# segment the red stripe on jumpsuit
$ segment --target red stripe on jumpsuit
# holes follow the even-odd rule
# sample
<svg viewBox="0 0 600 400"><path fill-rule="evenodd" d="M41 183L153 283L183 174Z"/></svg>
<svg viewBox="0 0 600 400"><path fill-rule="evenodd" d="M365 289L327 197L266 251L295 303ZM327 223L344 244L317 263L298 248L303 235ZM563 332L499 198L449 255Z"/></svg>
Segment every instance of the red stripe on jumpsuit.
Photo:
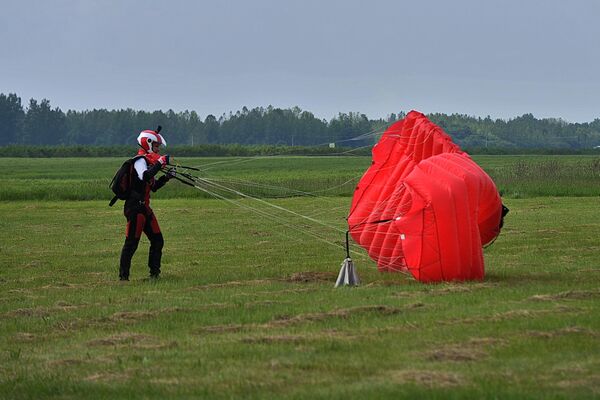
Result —
<svg viewBox="0 0 600 400"><path fill-rule="evenodd" d="M161 231L157 220L153 213L151 217L151 226L152 232L156 234L161 233Z"/></svg>
<svg viewBox="0 0 600 400"><path fill-rule="evenodd" d="M137 213L134 225L135 233L135 238L138 239L140 238L145 224L146 218L144 214L141 213ZM126 227L126 237L130 237L131 228L132 220L129 220Z"/></svg>

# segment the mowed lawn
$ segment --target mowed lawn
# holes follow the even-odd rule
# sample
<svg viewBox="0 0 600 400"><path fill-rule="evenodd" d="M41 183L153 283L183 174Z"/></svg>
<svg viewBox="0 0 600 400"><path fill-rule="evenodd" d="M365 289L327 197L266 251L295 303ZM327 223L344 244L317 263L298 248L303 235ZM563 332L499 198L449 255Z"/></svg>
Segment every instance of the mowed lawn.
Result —
<svg viewBox="0 0 600 400"><path fill-rule="evenodd" d="M600 275L600 200L597 196L504 198L511 211L499 239L485 251L487 275L483 282L424 285L402 274L381 274L358 246L351 246L362 284L354 288L332 288L345 252L343 248L348 196L269 199L269 203L322 222L318 224L247 198L232 202L162 195L152 201L166 239L161 281L146 281L148 243L144 238L133 262L131 282L118 282L118 259L125 229L120 204L110 209L106 200L79 201L27 199L20 200L0 203L0 398L393 398L591 398L600 396ZM11 193L4 180L2 193ZM87 179L85 175L65 179Z"/></svg>

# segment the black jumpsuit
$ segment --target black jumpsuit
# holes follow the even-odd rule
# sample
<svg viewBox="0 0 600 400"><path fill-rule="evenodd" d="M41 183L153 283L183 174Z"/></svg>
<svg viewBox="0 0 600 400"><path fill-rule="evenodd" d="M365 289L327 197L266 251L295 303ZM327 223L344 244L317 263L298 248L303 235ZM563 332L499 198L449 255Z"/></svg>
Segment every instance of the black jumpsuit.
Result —
<svg viewBox="0 0 600 400"><path fill-rule="evenodd" d="M146 169L143 173L143 180L138 175L134 167L132 174L131 195L125 202L124 209L124 214L127 220L126 235L120 258L120 271L119 275L121 280L128 280L132 258L137 248L143 231L150 241L148 264L150 271L150 276L156 278L160 275L161 259L164 240L157 220L150 206L150 191L156 192L170 179L166 174L158 179L153 178L163 166L158 162L148 167L148 160L141 155L138 159L143 158L146 163Z"/></svg>

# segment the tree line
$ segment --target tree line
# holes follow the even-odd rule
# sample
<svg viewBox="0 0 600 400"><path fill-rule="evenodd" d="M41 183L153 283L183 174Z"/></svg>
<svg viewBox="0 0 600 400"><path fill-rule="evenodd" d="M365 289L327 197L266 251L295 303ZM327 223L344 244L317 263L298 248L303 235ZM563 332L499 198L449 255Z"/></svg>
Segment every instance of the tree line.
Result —
<svg viewBox="0 0 600 400"><path fill-rule="evenodd" d="M374 132L382 132L387 125L405 116L404 112L393 113L384 119L370 119L364 114L358 112L340 113L329 121L317 118L314 114L296 107L285 109L269 106L250 109L246 108L220 116L208 115L203 119L194 111L175 112L171 110L150 112L130 109L113 110L101 109L79 111L71 110L64 112L58 107L52 107L48 99L30 99L26 108L18 95L0 93L0 146L15 145L53 146L99 146L132 145L141 130L162 126L169 144L194 146L224 144L294 146L315 146L333 143L347 147L358 147L372 145L377 139L377 135L368 135ZM435 113L428 116L450 134L457 143L465 148L494 149L588 149L600 145L600 118L588 123L569 123L563 120L549 118L539 119L528 113L509 120L475 117L462 114L450 114Z"/></svg>

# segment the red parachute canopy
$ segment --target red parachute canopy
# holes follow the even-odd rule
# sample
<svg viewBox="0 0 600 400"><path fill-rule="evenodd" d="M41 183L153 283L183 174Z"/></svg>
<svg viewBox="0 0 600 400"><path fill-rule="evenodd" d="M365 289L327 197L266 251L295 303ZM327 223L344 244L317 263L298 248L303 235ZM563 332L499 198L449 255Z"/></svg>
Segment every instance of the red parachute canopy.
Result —
<svg viewBox="0 0 600 400"><path fill-rule="evenodd" d="M380 271L410 271L417 280L425 282L460 280L481 280L484 276L484 263L482 246L492 241L500 232L503 206L497 189L491 178L436 125L420 112L412 111L403 119L390 126L372 150L373 162L359 182L354 194L348 219L349 230L354 240L367 250L369 255L377 262Z"/></svg>

